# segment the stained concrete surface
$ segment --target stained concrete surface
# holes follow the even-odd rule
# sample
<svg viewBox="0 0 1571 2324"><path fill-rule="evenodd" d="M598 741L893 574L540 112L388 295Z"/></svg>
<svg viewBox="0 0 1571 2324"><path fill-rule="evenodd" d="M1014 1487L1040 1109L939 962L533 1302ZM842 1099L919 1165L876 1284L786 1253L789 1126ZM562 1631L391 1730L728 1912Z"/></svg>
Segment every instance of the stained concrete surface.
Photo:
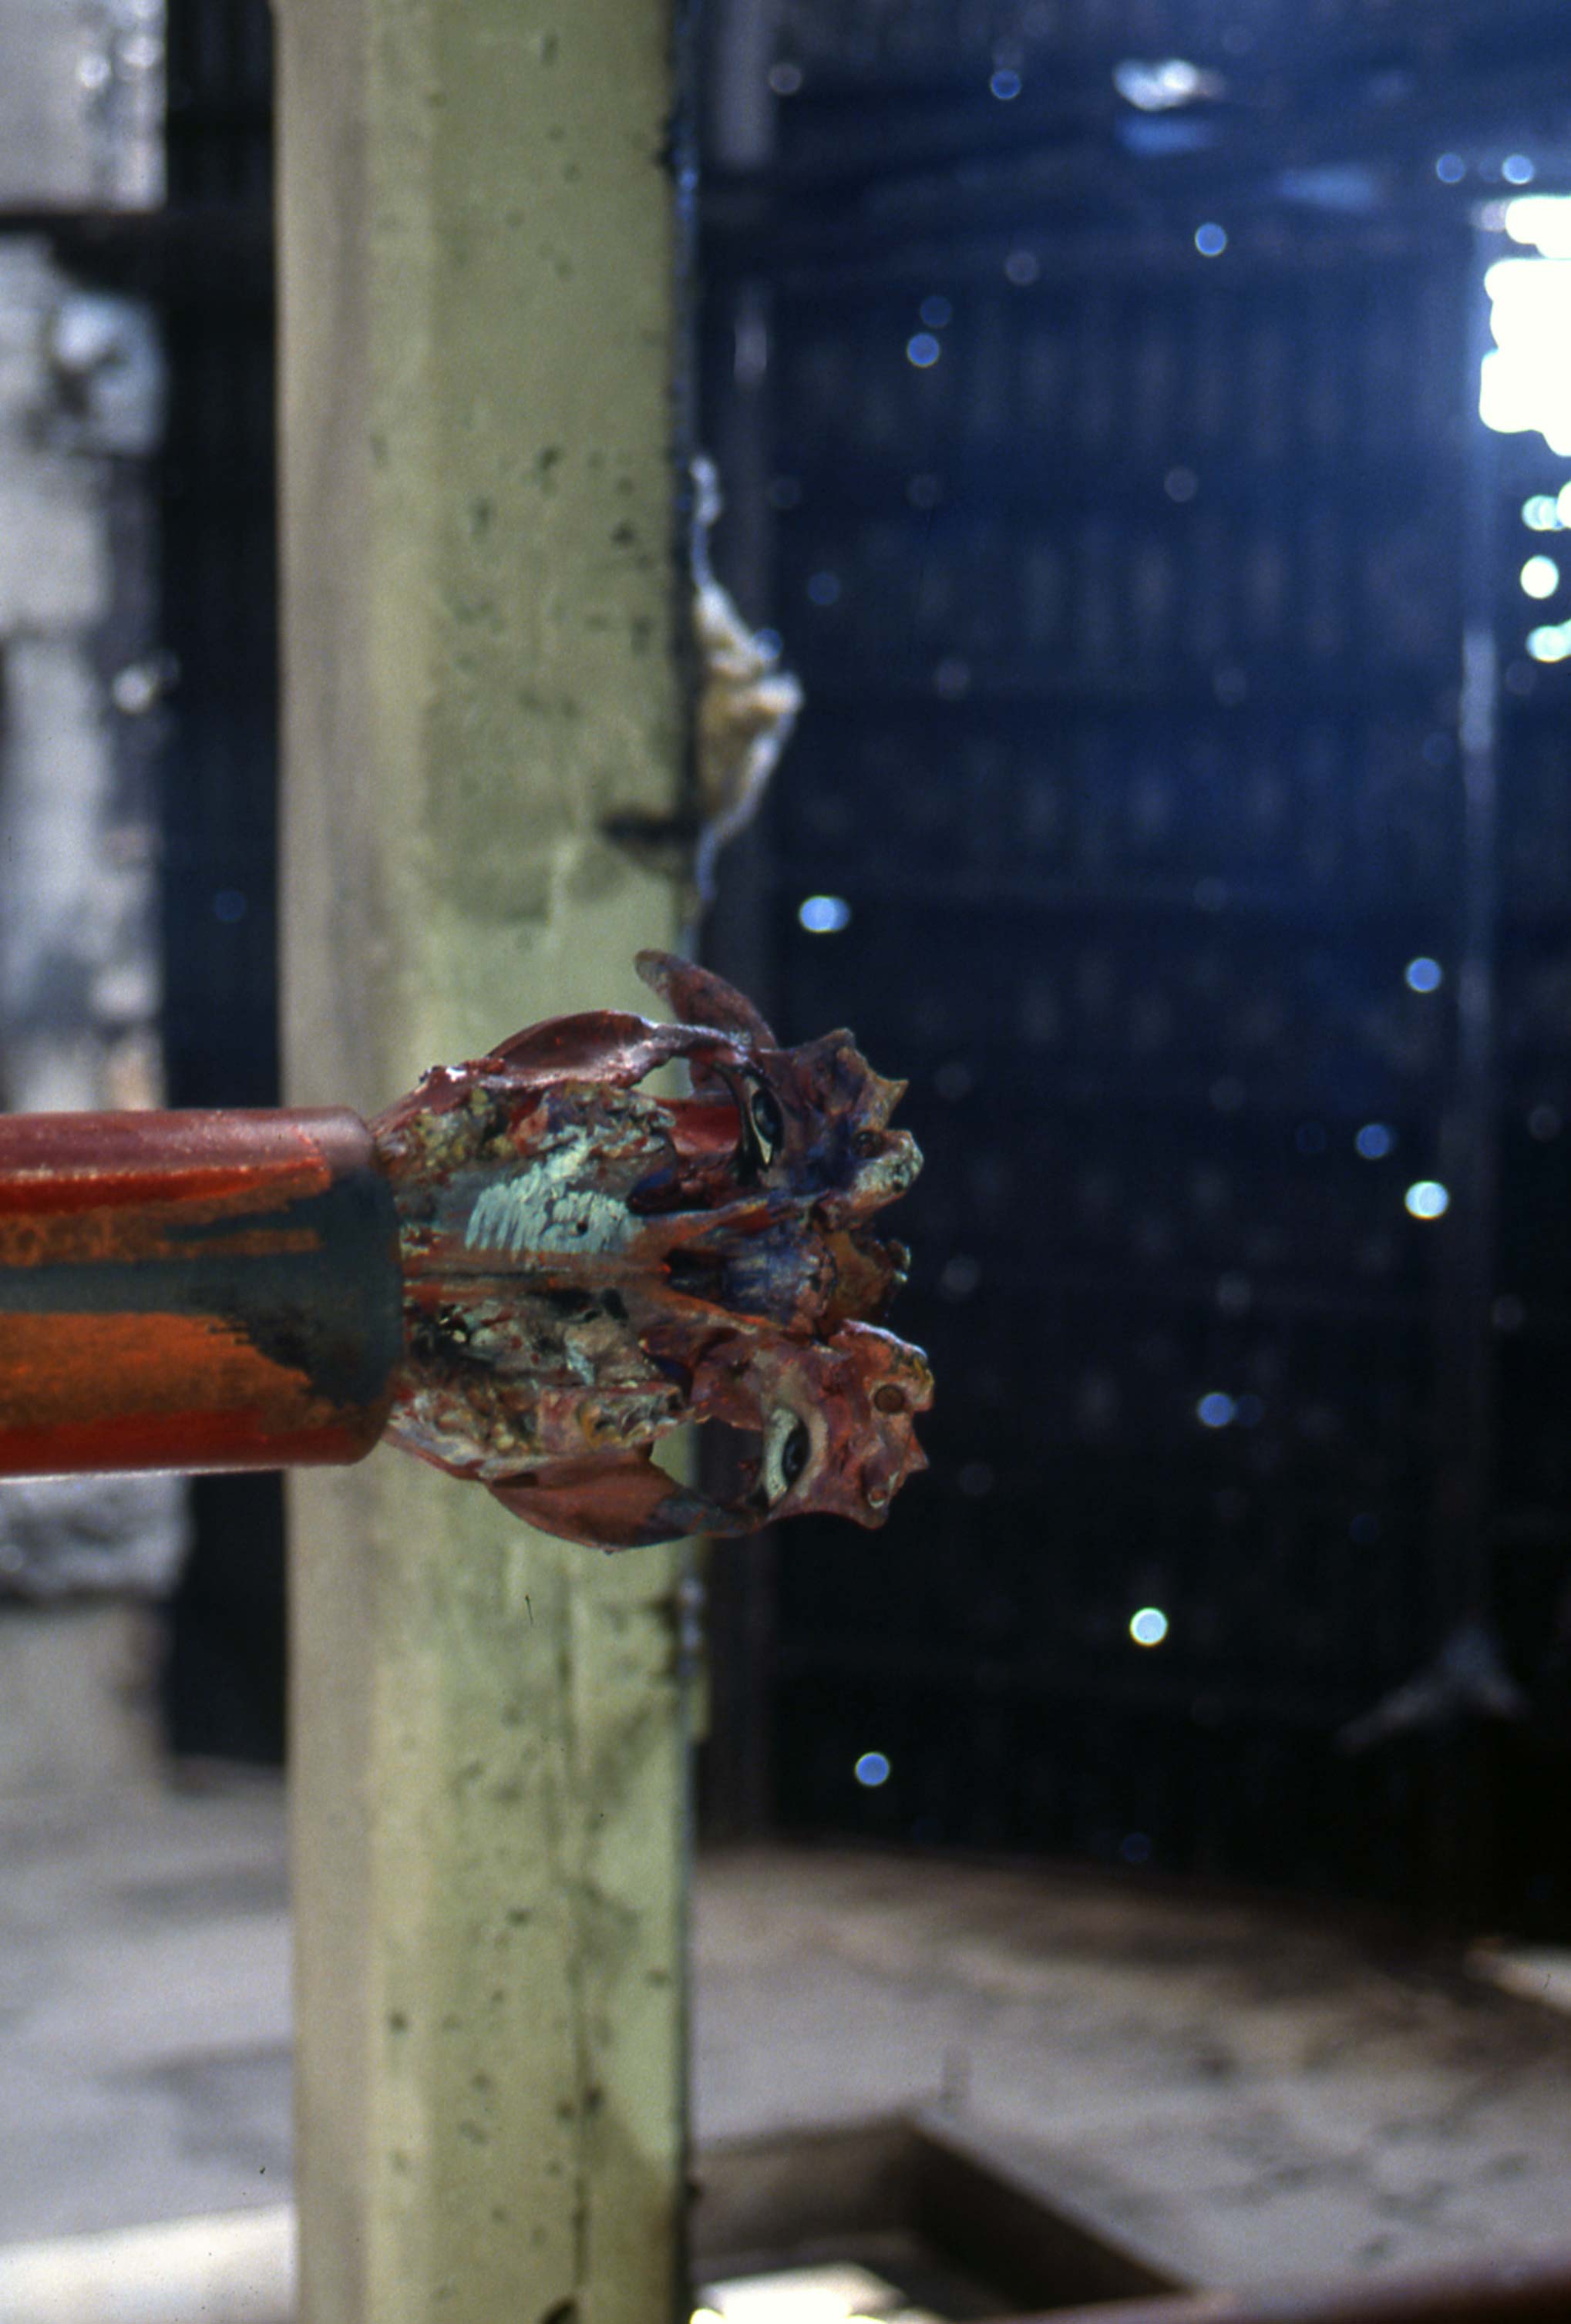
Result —
<svg viewBox="0 0 1571 2324"><path fill-rule="evenodd" d="M1061 1870L1026 1871L830 1854L740 1857L708 1868L698 1916L698 2122L708 2135L946 2099L1057 2187L1194 2282L1248 2286L1338 2273L1421 2267L1501 2248L1522 2250L1571 2239L1571 2021L1471 1978L1456 1956L1424 1951L1312 1909L1215 1897Z"/></svg>
<svg viewBox="0 0 1571 2324"><path fill-rule="evenodd" d="M0 1804L0 2244L276 2201L287 2190L291 2150L289 1960L282 1803L276 1784L227 1784L220 1793L69 1798L57 1795Z"/></svg>
<svg viewBox="0 0 1571 2324"><path fill-rule="evenodd" d="M1297 2275L1416 2266L1571 2236L1571 2019L1465 1975L1460 1962L1312 1910L1186 1894L1132 1880L834 1852L764 1850L710 1859L701 1871L695 1921L696 2114L699 2140L865 2117L938 2100L1195 2282L1261 2284ZM276 2202L289 2189L288 1958L282 1798L273 1784L229 1780L208 1791L0 1806L0 2243Z"/></svg>

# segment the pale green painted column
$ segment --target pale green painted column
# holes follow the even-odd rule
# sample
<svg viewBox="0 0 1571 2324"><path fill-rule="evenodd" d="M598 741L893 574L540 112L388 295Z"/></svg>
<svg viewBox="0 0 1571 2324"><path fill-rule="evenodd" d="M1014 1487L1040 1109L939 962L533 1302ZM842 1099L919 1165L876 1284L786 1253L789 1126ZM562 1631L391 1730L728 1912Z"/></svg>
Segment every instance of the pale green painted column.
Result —
<svg viewBox="0 0 1571 2324"><path fill-rule="evenodd" d="M673 935L671 897L597 837L606 810L672 802L683 736L672 543L673 198L662 161L672 93L667 0L280 0L287 758L283 901L290 1100L377 1107L433 1062L473 1056L522 1023L573 1006L636 1003L631 953ZM676 2312L683 2180L683 1928L688 1757L677 1552L605 1558L529 1535L485 1497L384 1451L361 1468L295 1480L291 1575L300 2214L306 2324L662 2324Z"/></svg>

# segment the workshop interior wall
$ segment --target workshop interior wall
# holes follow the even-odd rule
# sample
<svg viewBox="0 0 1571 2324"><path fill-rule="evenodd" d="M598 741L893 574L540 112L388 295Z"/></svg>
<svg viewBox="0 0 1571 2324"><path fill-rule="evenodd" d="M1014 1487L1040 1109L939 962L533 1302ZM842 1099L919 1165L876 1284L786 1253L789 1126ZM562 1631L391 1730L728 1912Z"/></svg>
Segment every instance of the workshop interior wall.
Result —
<svg viewBox="0 0 1571 2324"><path fill-rule="evenodd" d="M0 10L0 1102L19 1111L157 1104L162 1096L156 761L166 669L157 647L155 498L151 470L164 425L165 367L158 323L145 300L87 280L60 258L40 215L51 208L125 216L156 199L162 181L162 45L156 9L61 11L9 0ZM186 1541L186 1495L179 1480L155 1477L11 1481L0 1491L0 1790L104 1779L146 1763L151 1638L141 1604L171 1586Z"/></svg>

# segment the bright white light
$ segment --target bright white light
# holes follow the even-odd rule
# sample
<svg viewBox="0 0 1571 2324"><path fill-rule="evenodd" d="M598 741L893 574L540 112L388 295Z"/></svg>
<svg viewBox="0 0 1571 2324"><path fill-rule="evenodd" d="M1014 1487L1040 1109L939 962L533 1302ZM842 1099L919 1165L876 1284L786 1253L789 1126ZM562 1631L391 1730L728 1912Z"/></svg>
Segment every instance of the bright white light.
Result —
<svg viewBox="0 0 1571 2324"><path fill-rule="evenodd" d="M1526 641L1527 650L1530 657L1540 663L1550 664L1565 660L1571 653L1571 624L1552 624L1535 628L1529 632Z"/></svg>
<svg viewBox="0 0 1571 2324"><path fill-rule="evenodd" d="M891 1762L885 1754L875 1751L863 1753L856 1760L853 1771L857 1783L864 1788L879 1788L888 1781L892 1771Z"/></svg>
<svg viewBox="0 0 1571 2324"><path fill-rule="evenodd" d="M1209 1392L1200 1398L1197 1406L1197 1416L1204 1426L1214 1430L1227 1426L1235 1416L1235 1401L1223 1391Z"/></svg>
<svg viewBox="0 0 1571 2324"><path fill-rule="evenodd" d="M1428 1221L1441 1217L1449 1209L1450 1200L1448 1190L1439 1181L1418 1181L1408 1188L1404 1199L1407 1211L1417 1219Z"/></svg>
<svg viewBox="0 0 1571 2324"><path fill-rule="evenodd" d="M860 2265L840 2264L789 2269L709 2284L704 2287L705 2304L694 2324L870 2324L871 2318L890 2316L901 2302L894 2286Z"/></svg>
<svg viewBox="0 0 1571 2324"><path fill-rule="evenodd" d="M840 933L849 925L852 916L851 907L845 899L831 895L820 894L807 897L799 907L798 922L807 932L818 934Z"/></svg>
<svg viewBox="0 0 1571 2324"><path fill-rule="evenodd" d="M1558 499L1554 495L1534 494L1525 502L1522 508L1522 521L1529 529L1542 533L1564 529L1565 523Z"/></svg>
<svg viewBox="0 0 1571 2324"><path fill-rule="evenodd" d="M1571 457L1571 219L1565 222L1564 256L1500 259L1484 275L1496 346L1484 355L1481 369L1480 413L1486 424L1498 432L1539 431L1556 454ZM1508 227L1512 215L1546 198L1532 197L1506 205ZM1555 210L1571 209L1571 202L1556 202Z"/></svg>
<svg viewBox="0 0 1571 2324"><path fill-rule="evenodd" d="M1188 60L1176 58L1157 61L1129 60L1118 63L1112 74L1119 94L1136 109L1157 113L1182 106L1202 97L1220 94L1221 85L1217 76L1206 73Z"/></svg>
<svg viewBox="0 0 1571 2324"><path fill-rule="evenodd" d="M1571 528L1571 484L1562 488L1554 503L1556 529Z"/></svg>
<svg viewBox="0 0 1571 2324"><path fill-rule="evenodd" d="M1136 1644L1145 1647L1155 1647L1164 1640L1169 1630L1169 1618L1160 1608L1145 1606L1135 1612L1129 1623L1130 1635Z"/></svg>
<svg viewBox="0 0 1571 2324"><path fill-rule="evenodd" d="M1404 981L1411 991L1426 994L1437 991L1443 982L1443 970L1437 961L1428 956L1418 956L1409 963L1404 973Z"/></svg>
<svg viewBox="0 0 1571 2324"><path fill-rule="evenodd" d="M1520 244L1533 246L1548 258L1571 258L1571 198L1534 194L1511 199L1504 205L1504 225L1509 236Z"/></svg>
<svg viewBox="0 0 1571 2324"><path fill-rule="evenodd" d="M848 2300L833 2288L811 2286L788 2281L773 2284L762 2278L756 2283L728 2292L720 2324L851 2324L852 2310Z"/></svg>
<svg viewBox="0 0 1571 2324"><path fill-rule="evenodd" d="M1535 600L1546 600L1553 595L1559 586L1561 577L1559 567L1553 558L1542 554L1529 558L1520 570L1520 580L1524 593Z"/></svg>

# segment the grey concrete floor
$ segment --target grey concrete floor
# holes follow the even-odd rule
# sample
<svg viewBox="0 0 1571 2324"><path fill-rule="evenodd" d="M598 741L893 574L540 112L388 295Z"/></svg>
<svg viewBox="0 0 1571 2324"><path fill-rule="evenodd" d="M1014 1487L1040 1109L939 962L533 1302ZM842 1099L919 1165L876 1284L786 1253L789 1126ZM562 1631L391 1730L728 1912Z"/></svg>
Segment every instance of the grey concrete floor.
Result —
<svg viewBox="0 0 1571 2324"><path fill-rule="evenodd" d="M1209 1897L1094 1876L827 1854L742 1856L709 1865L701 1887L697 1941L698 2102L701 2133L715 2137L779 2122L835 2119L941 2098L1062 2191L1196 2283L1250 2286L1339 2273L1423 2267L1500 2249L1520 2251L1571 2240L1571 2019L1470 1978L1456 1957L1405 1954L1313 1909Z"/></svg>
<svg viewBox="0 0 1571 2324"><path fill-rule="evenodd" d="M276 2201L288 2191L291 2159L289 1941L282 1796L276 1783L228 1782L216 1791L0 1802L0 2244Z"/></svg>
<svg viewBox="0 0 1571 2324"><path fill-rule="evenodd" d="M1457 1960L1403 1952L1313 1911L1187 1895L1129 1880L834 1852L766 1850L714 1858L700 1871L695 1934L697 2131L701 2141L945 2104L1195 2282L1249 2284L1352 2270L1384 2270L1571 2238L1571 2018L1466 1977ZM288 1940L282 1800L275 1784L230 1782L208 1792L0 1806L0 2244L276 2202L290 2185Z"/></svg>

